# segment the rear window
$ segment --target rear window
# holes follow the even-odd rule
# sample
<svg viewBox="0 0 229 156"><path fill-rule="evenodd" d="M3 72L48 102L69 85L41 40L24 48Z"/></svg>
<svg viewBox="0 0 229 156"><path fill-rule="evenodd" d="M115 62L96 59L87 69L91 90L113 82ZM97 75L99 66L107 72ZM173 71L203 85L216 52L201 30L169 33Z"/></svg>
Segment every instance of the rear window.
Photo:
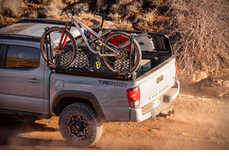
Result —
<svg viewBox="0 0 229 156"><path fill-rule="evenodd" d="M40 63L40 54L39 49L30 47L20 46L13 45L9 45L8 48L6 59L5 67L8 68L25 68L27 69L39 67Z"/></svg>

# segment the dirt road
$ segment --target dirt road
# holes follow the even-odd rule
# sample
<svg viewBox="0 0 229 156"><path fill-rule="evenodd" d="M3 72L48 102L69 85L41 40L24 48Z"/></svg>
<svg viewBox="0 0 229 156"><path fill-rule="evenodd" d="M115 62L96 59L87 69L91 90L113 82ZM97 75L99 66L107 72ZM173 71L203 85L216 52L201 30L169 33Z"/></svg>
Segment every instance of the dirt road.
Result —
<svg viewBox="0 0 229 156"><path fill-rule="evenodd" d="M104 133L101 140L97 143L95 147L89 148L79 148L82 149L229 149L229 102L228 98L220 98L210 97L203 94L199 95L198 90L189 92L183 91L175 102L175 115L167 119L162 117L159 117L155 119L150 119L140 123L117 122L113 123L104 123ZM33 123L27 123L15 121L15 119L1 115L0 120L0 149L80 149L72 147L65 143L58 129L58 118L54 117L50 120L40 120Z"/></svg>

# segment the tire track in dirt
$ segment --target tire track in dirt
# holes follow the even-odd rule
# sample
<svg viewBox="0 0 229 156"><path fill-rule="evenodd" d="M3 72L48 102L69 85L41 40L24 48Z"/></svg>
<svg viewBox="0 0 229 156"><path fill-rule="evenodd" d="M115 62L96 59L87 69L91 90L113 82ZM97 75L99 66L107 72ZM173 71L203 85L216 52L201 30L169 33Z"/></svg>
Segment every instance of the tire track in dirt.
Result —
<svg viewBox="0 0 229 156"><path fill-rule="evenodd" d="M141 123L127 122L122 122L104 123L104 133L101 139L94 147L86 148L77 148L69 146L63 139L59 132L58 123L58 118L54 117L49 120L40 120L33 123L28 123L16 121L14 117L2 115L0 117L0 129L1 133L0 142L0 149L229 149L229 136L228 127L229 118L227 115L229 112L228 99L223 99L192 95L183 93L175 100L175 115L168 119L160 117L153 119L149 119Z"/></svg>

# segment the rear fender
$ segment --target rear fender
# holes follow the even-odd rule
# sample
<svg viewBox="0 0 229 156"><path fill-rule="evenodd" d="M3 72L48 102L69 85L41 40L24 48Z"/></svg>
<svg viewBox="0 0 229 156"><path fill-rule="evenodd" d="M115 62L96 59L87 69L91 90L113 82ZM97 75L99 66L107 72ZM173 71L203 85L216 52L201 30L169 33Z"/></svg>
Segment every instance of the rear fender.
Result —
<svg viewBox="0 0 229 156"><path fill-rule="evenodd" d="M91 105L95 111L95 112L97 116L100 120L105 120L105 117L101 107L97 99L92 93L80 91L66 90L62 91L59 91L61 92L57 93L54 99L52 106L52 111L54 114L58 114L57 110L58 110L59 105L61 104L60 101L65 98L74 98L84 100L90 102Z"/></svg>

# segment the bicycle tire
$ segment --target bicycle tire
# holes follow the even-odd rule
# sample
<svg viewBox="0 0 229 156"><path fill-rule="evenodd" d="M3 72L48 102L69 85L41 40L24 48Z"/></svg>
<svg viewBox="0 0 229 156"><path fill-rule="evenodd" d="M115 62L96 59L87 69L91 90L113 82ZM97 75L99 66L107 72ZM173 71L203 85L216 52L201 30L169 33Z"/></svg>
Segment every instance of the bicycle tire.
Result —
<svg viewBox="0 0 229 156"><path fill-rule="evenodd" d="M44 59L49 65L49 66L54 68L56 67L55 60L54 62L53 57L51 60L48 56L48 52L49 53L46 48L52 48L52 52L49 54L53 55L53 51L56 49L52 47L52 44L50 47L46 47L45 44L46 44L48 35L52 36L51 35L51 33L57 33L64 34L63 37L66 36L67 36L69 40L68 40L66 45L69 46L71 55L69 59L65 62L61 64L61 66L68 67L74 60L76 56L76 54L77 46L74 38L69 31L68 31L64 28L56 27L52 27L47 29L43 34L41 38L40 45L41 52L42 56ZM62 46L60 43L58 46ZM58 42L59 44L59 41ZM50 43L51 45L51 42ZM69 54L68 55L69 57Z"/></svg>
<svg viewBox="0 0 229 156"><path fill-rule="evenodd" d="M139 68L142 55L140 47L138 43L134 38L132 42L134 45L134 52L133 56L136 58L133 60L131 60L129 61L133 63L133 66L127 70L125 71L124 71L121 69L117 69L112 63L118 60L118 61L122 63L123 62L127 62L127 60L120 59L116 57L117 58L110 56L103 56L102 58L105 65L109 70L113 72L126 73L132 73L136 71ZM112 38L113 39L118 40L120 40L121 43L122 42L122 38L125 38L126 40L130 40L130 35L128 33L122 32L116 32L114 33L113 33L106 38L104 42L106 44L108 44L108 42L112 42ZM101 52L103 54L109 53L113 53L112 51L108 52L108 51L104 45ZM129 46L124 47L125 49L130 51L130 49L131 45L127 45ZM119 42L119 41L115 43L117 44L116 45L114 46L118 46L117 43ZM114 59L110 60L108 60L112 58ZM110 43L112 44L114 43Z"/></svg>

